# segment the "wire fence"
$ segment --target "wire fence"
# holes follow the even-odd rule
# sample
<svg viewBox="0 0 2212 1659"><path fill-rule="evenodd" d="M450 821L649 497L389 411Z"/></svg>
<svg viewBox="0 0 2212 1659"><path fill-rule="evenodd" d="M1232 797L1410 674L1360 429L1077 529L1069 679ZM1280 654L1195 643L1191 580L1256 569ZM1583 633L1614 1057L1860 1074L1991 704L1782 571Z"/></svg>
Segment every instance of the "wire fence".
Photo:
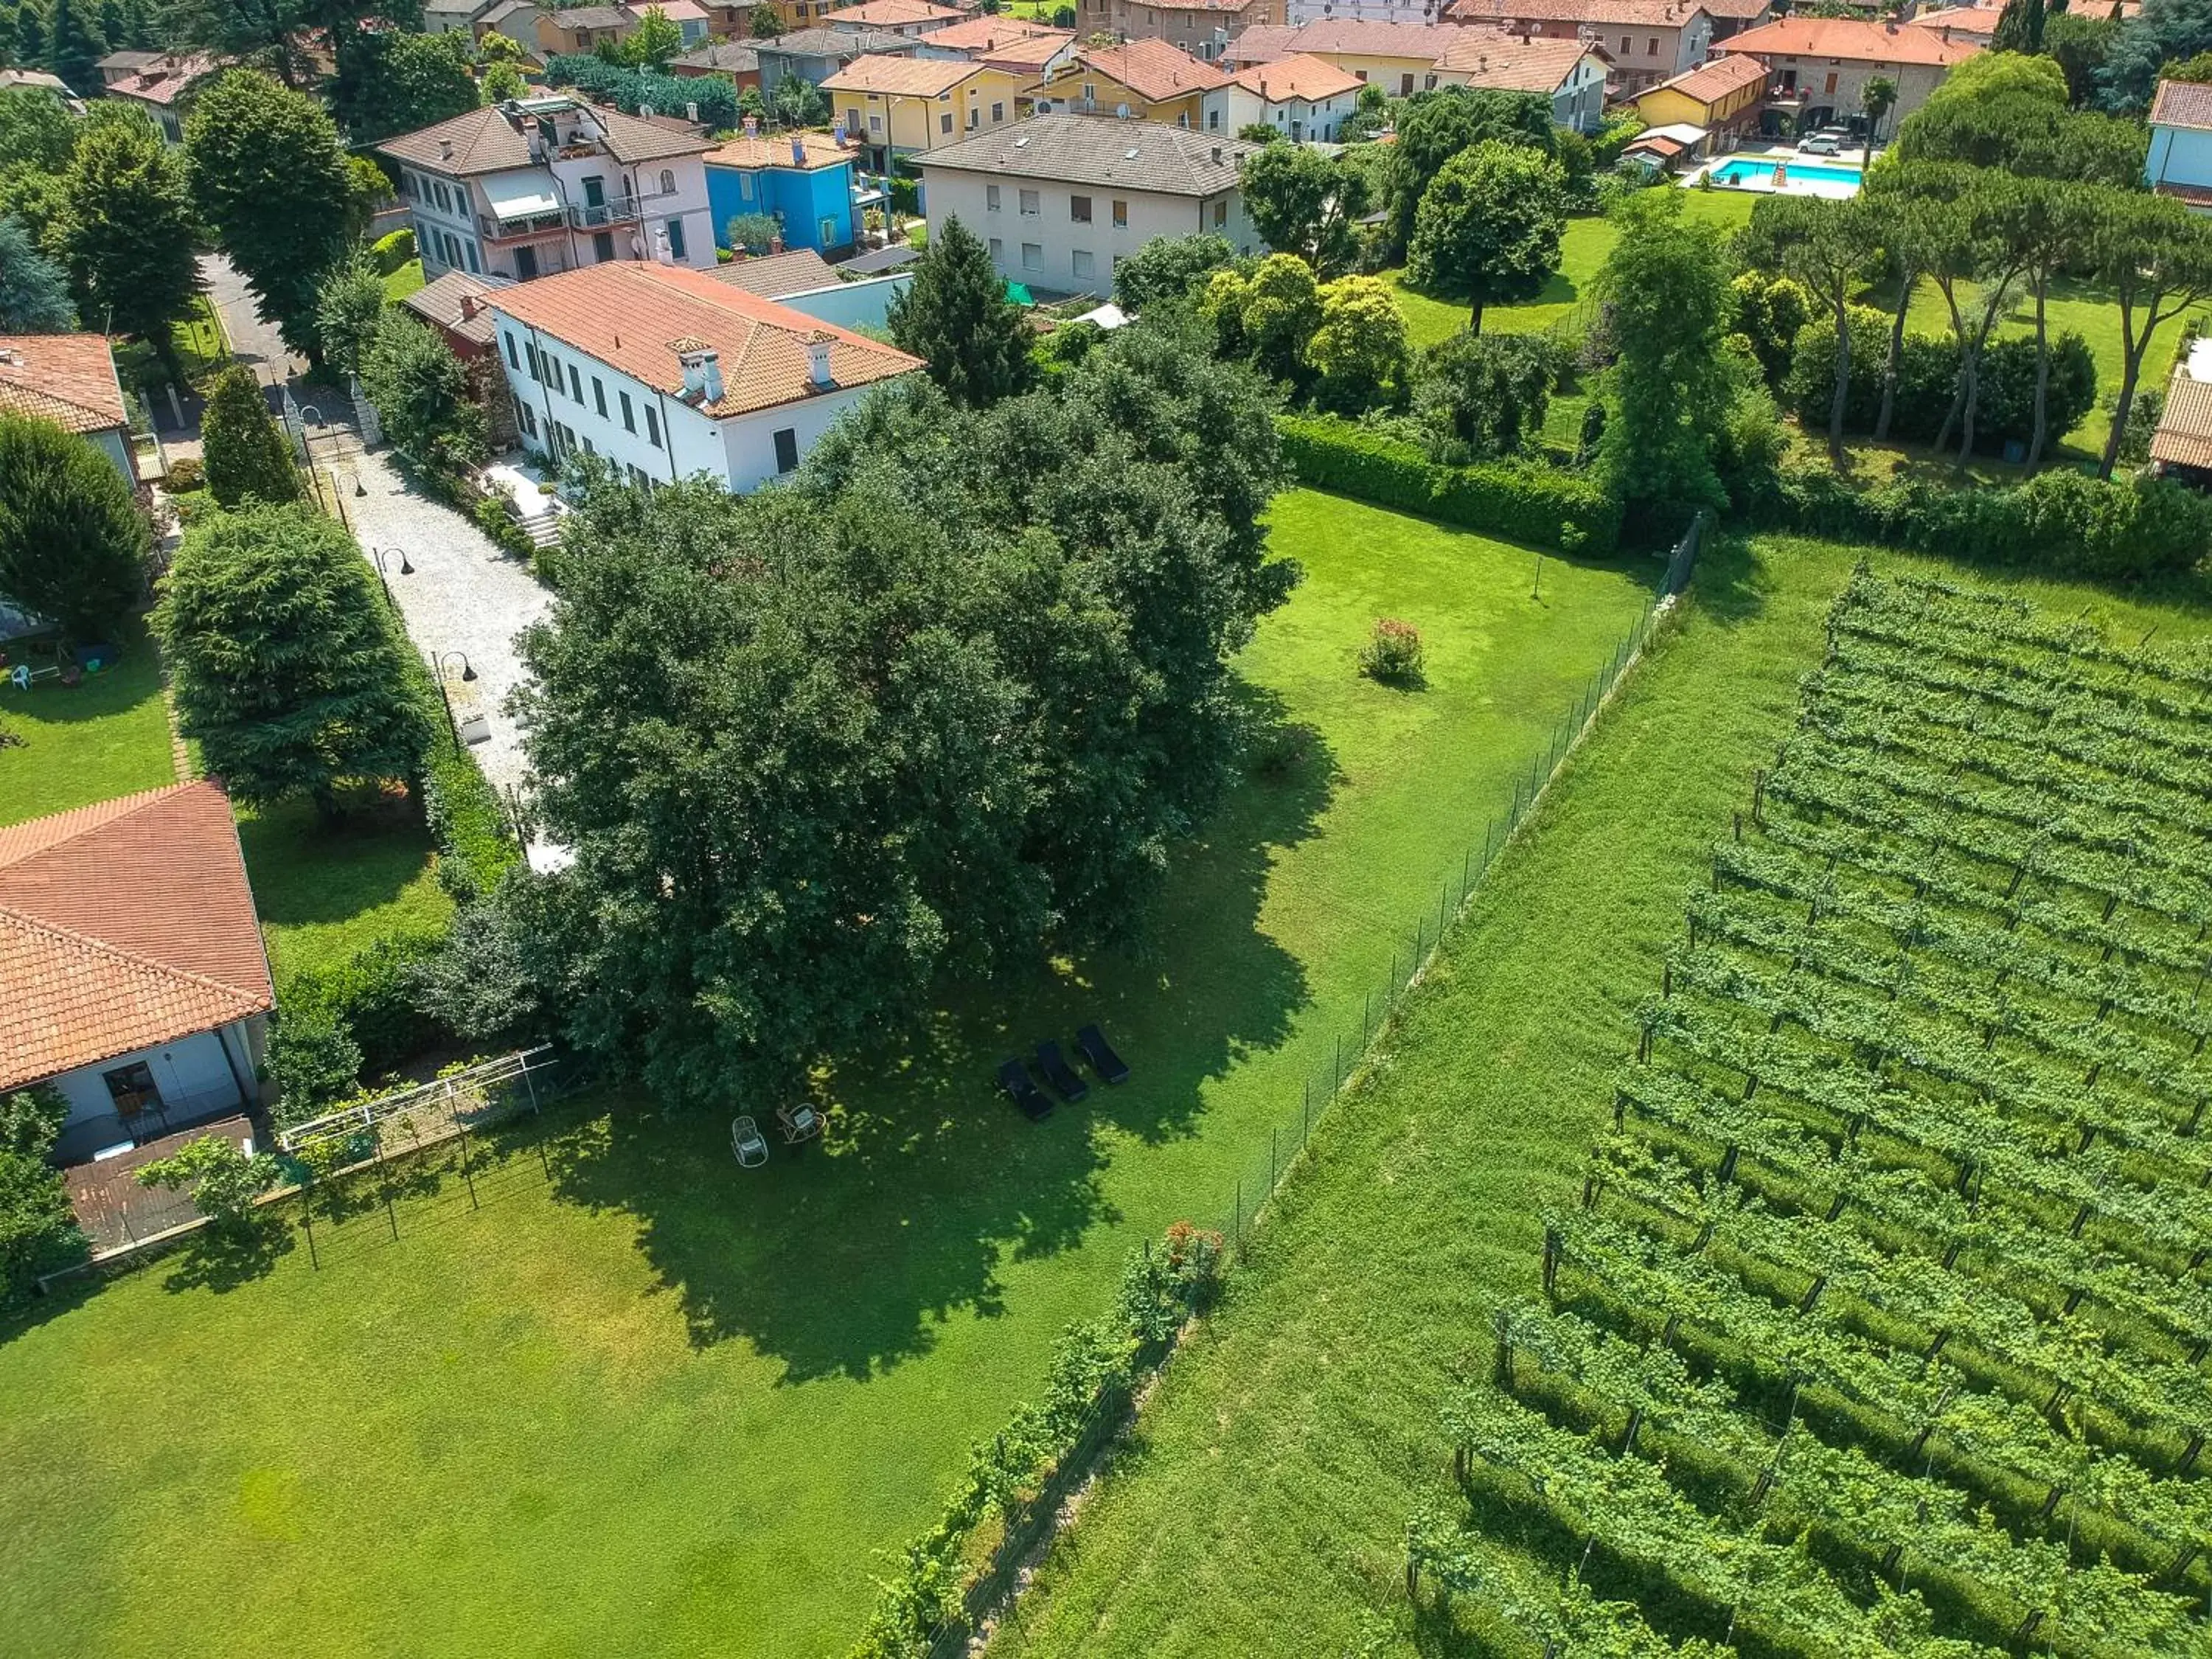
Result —
<svg viewBox="0 0 2212 1659"><path fill-rule="evenodd" d="M1267 1204L1308 1143L1312 1128L1358 1068L1375 1036L1418 980L1453 919L1530 815L1549 782L1639 656L1673 599L1686 583L1709 526L1702 514L1674 547L1653 597L1577 698L1571 702L1516 786L1510 806L1486 823L1480 845L1469 842L1457 875L1446 877L1433 911L1424 910L1394 951L1390 973L1381 988L1364 995L1360 1026L1335 1034L1302 1085L1298 1103L1269 1131L1264 1164L1255 1156L1246 1175L1235 1182L1231 1207L1218 1230L1227 1248L1240 1258ZM964 1586L958 1612L939 1624L929 1639L930 1659L956 1659L1018 1590L1024 1565L1049 1535L1065 1502L1085 1480L1095 1460L1117 1434L1133 1407L1127 1392L1111 1389L1099 1395L1082 1435L1033 1494L1025 1494L1008 1516L1005 1532Z"/></svg>
<svg viewBox="0 0 2212 1659"><path fill-rule="evenodd" d="M1468 844L1459 872L1447 874L1434 907L1417 916L1393 951L1389 974L1380 987L1364 994L1360 1025L1336 1033L1308 1070L1297 1104L1269 1129L1264 1163L1255 1151L1244 1175L1235 1178L1230 1206L1218 1230L1238 1258L1269 1200L1304 1148L1315 1124L1358 1069L1373 1039L1413 988L1447 930L1496 860L1525 823L1551 781L1640 654L1672 601L1686 584L1710 524L1701 513L1672 550L1657 589L1611 653L1563 714L1516 784L1510 805L1486 822L1480 842Z"/></svg>

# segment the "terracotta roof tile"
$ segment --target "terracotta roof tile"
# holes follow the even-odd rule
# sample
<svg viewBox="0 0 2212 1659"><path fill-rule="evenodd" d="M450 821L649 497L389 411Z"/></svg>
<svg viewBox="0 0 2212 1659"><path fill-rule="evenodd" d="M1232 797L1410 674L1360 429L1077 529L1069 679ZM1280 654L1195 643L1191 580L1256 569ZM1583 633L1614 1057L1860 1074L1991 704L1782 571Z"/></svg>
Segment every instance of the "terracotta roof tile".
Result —
<svg viewBox="0 0 2212 1659"><path fill-rule="evenodd" d="M856 58L823 79L820 85L825 92L850 91L933 97L946 92L980 71L981 65L965 59L945 58L929 59L872 53Z"/></svg>
<svg viewBox="0 0 2212 1659"><path fill-rule="evenodd" d="M161 106L170 106L203 79L224 67L223 61L206 53L184 56L165 55L137 72L106 88L102 95L125 98Z"/></svg>
<svg viewBox="0 0 2212 1659"><path fill-rule="evenodd" d="M870 28L894 29L900 27L940 21L949 23L962 20L966 15L957 9L933 3L929 0L860 0L860 3L842 7L830 15L831 27L854 24Z"/></svg>
<svg viewBox="0 0 2212 1659"><path fill-rule="evenodd" d="M1240 14L1247 10L1260 0L1126 0L1133 9L1150 9L1173 11L1218 12Z"/></svg>
<svg viewBox="0 0 2212 1659"><path fill-rule="evenodd" d="M2149 450L2151 460L2212 470L2212 382L2197 381L2183 370L2177 370L2169 383L2166 403Z"/></svg>
<svg viewBox="0 0 2212 1659"><path fill-rule="evenodd" d="M452 178L541 166L532 159L529 137L497 106L489 106L380 141L377 147L399 160ZM679 119L644 118L577 99L571 104L604 134L607 152L619 161L632 163L701 153L712 146L702 130Z"/></svg>
<svg viewBox="0 0 2212 1659"><path fill-rule="evenodd" d="M1551 94L1565 83L1585 58L1594 55L1595 48L1582 40L1534 36L1525 39L1505 31L1464 27L1455 31L1457 37L1436 61L1438 70L1465 76L1469 85L1477 88Z"/></svg>
<svg viewBox="0 0 2212 1659"><path fill-rule="evenodd" d="M718 265L708 274L716 281L769 300L836 286L841 282L836 271L813 248L804 248L738 259Z"/></svg>
<svg viewBox="0 0 2212 1659"><path fill-rule="evenodd" d="M1150 38L1125 41L1115 46L1085 50L1076 53L1076 61L1123 86L1149 101L1162 101L1226 86L1228 76L1164 40Z"/></svg>
<svg viewBox="0 0 2212 1659"><path fill-rule="evenodd" d="M73 432L93 433L127 426L127 418L107 339L96 333L19 336L0 335L0 407L53 422Z"/></svg>
<svg viewBox="0 0 2212 1659"><path fill-rule="evenodd" d="M2212 85L2161 79L2158 82L2148 119L2154 125L2197 130L2212 130Z"/></svg>
<svg viewBox="0 0 2212 1659"><path fill-rule="evenodd" d="M228 799L213 783L173 786L0 830L0 1088L11 1087L268 1011L275 1003L258 921Z"/></svg>
<svg viewBox="0 0 2212 1659"><path fill-rule="evenodd" d="M1243 32L1231 43L1226 58L1243 65L1272 61L1297 53L1364 57L1407 58L1432 61L1443 53L1463 32L1450 25L1405 23L1345 18L1316 20L1302 26L1259 25Z"/></svg>
<svg viewBox="0 0 2212 1659"><path fill-rule="evenodd" d="M465 315L464 299L483 299L512 283L512 279L495 275L488 277L449 270L397 302L427 322L478 344L489 345L495 333L488 305L478 307L473 316Z"/></svg>
<svg viewBox="0 0 2212 1659"><path fill-rule="evenodd" d="M496 310L672 397L683 393L684 382L677 342L696 342L719 353L726 395L702 412L718 418L798 402L817 392L810 374L809 340L828 339L832 386L840 389L886 380L923 367L921 361L847 330L836 328L702 272L641 262L618 261L543 277L499 293L490 301Z"/></svg>
<svg viewBox="0 0 2212 1659"><path fill-rule="evenodd" d="M1771 72L1764 59L1753 56L1723 56L1645 90L1648 92L1669 90L1708 105L1749 86L1763 84Z"/></svg>
<svg viewBox="0 0 2212 1659"><path fill-rule="evenodd" d="M1316 103L1356 90L1363 83L1357 76L1310 54L1296 53L1262 64L1250 64L1232 73L1231 79L1243 89L1271 103L1299 100Z"/></svg>
<svg viewBox="0 0 2212 1659"><path fill-rule="evenodd" d="M933 48L945 48L971 52L985 52L1028 37L1073 38L1073 31L1061 29L1030 19L999 15L975 16L930 33L927 43Z"/></svg>
<svg viewBox="0 0 2212 1659"><path fill-rule="evenodd" d="M1948 67L1983 50L1978 44L1957 38L1946 42L1936 31L1855 19L1792 17L1772 21L1731 36L1716 45L1716 51L1730 54L1754 53L1770 59L1779 57L1812 57L1865 63Z"/></svg>
<svg viewBox="0 0 2212 1659"><path fill-rule="evenodd" d="M1445 13L1451 22L1504 25L1517 21L1568 22L1683 27L1704 8L1701 0L1457 0Z"/></svg>
<svg viewBox="0 0 2212 1659"><path fill-rule="evenodd" d="M842 60L866 53L912 53L918 43L899 34L878 31L844 31L822 27L791 31L777 37L759 39L754 42L757 51L774 55L835 58Z"/></svg>
<svg viewBox="0 0 2212 1659"><path fill-rule="evenodd" d="M744 169L769 168L819 170L852 163L853 153L839 146L831 134L817 131L803 131L774 136L740 137L726 142L708 151L702 159L708 166ZM803 159L794 159L793 147L794 141L799 144Z"/></svg>

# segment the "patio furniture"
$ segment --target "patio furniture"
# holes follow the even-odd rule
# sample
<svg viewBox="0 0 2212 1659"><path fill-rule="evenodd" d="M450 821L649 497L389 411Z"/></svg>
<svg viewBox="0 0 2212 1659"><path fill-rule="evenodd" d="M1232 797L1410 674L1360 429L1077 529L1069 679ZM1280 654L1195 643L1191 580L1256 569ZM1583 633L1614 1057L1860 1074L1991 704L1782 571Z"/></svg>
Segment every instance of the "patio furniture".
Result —
<svg viewBox="0 0 2212 1659"><path fill-rule="evenodd" d="M1109 1085L1118 1085L1128 1079L1130 1069L1108 1042L1097 1024L1089 1024L1080 1029L1076 1035L1076 1042L1091 1066L1104 1082Z"/></svg>
<svg viewBox="0 0 2212 1659"><path fill-rule="evenodd" d="M1003 1061L997 1073L999 1085L1032 1121L1040 1121L1049 1115L1053 1109L1051 1101L1037 1086L1018 1057Z"/></svg>
<svg viewBox="0 0 2212 1659"><path fill-rule="evenodd" d="M796 1144L819 1135L823 1132L823 1120L820 1113L810 1104L781 1105L776 1109L777 1121L787 1145Z"/></svg>
<svg viewBox="0 0 2212 1659"><path fill-rule="evenodd" d="M758 1128L754 1117L741 1115L733 1120L732 1125L732 1142L734 1157L741 1167L752 1168L764 1164L769 1155L769 1145Z"/></svg>
<svg viewBox="0 0 2212 1659"><path fill-rule="evenodd" d="M1036 1067L1051 1088L1065 1101L1073 1104L1087 1096L1088 1086L1066 1062L1057 1042L1046 1042L1039 1044L1036 1057Z"/></svg>

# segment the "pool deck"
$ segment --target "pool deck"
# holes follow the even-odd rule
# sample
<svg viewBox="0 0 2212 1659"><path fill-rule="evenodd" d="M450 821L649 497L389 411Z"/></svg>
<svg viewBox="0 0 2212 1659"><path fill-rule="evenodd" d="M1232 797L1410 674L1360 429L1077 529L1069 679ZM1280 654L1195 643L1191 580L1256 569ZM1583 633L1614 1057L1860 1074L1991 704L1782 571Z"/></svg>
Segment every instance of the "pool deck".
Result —
<svg viewBox="0 0 2212 1659"><path fill-rule="evenodd" d="M1758 149L1743 149L1714 158L1684 174L1680 182L1685 187L1694 187L1706 172L1717 173L1733 162L1752 163L1762 171L1739 182L1714 178L1713 188L1760 193L1779 193L1845 199L1856 196L1860 187L1860 177L1869 159L1866 149L1849 147L1833 155L1803 155L1789 146L1772 146ZM1804 176L1796 170L1806 167L1849 171L1854 175L1849 180ZM1777 165L1785 168L1785 183L1778 188L1770 170Z"/></svg>

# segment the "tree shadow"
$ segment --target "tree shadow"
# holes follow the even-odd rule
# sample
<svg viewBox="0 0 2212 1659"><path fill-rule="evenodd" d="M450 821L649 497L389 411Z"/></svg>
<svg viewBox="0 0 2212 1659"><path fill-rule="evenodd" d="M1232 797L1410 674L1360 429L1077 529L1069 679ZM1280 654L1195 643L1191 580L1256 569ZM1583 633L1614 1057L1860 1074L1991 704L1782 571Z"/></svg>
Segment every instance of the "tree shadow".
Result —
<svg viewBox="0 0 2212 1659"><path fill-rule="evenodd" d="M189 1237L164 1279L162 1287L172 1293L203 1288L222 1294L265 1276L295 1246L291 1228L274 1211L263 1211L236 1222L214 1224Z"/></svg>
<svg viewBox="0 0 2212 1659"><path fill-rule="evenodd" d="M395 900L420 877L434 848L418 799L407 793L377 790L348 790L346 814L334 823L323 823L307 802L293 800L239 814L239 832L261 920L265 924L282 927L341 922Z"/></svg>
<svg viewBox="0 0 2212 1659"><path fill-rule="evenodd" d="M1302 966L1259 927L1269 871L1280 850L1311 836L1340 777L1334 756L1316 731L1294 724L1273 694L1244 689L1256 763L1197 841L1181 850L1133 942L952 988L935 1013L902 1040L837 1058L818 1082L830 1127L819 1143L778 1145L772 1111L754 1112L774 1146L765 1169L738 1169L724 1116L627 1105L547 1146L558 1200L635 1218L638 1244L701 1348L738 1336L783 1362L785 1381L871 1376L931 1351L939 1326L959 1311L994 1317L1004 1310L999 1264L1063 1253L1121 1216L1103 1187L1115 1139L1158 1148L1204 1132L1204 1088L1249 1054L1280 1047L1310 994ZM1078 1026L1102 1025L1133 1073L1117 1088L1091 1079L1087 1098L1031 1124L996 1089L997 1064L1052 1038L1068 1047Z"/></svg>

